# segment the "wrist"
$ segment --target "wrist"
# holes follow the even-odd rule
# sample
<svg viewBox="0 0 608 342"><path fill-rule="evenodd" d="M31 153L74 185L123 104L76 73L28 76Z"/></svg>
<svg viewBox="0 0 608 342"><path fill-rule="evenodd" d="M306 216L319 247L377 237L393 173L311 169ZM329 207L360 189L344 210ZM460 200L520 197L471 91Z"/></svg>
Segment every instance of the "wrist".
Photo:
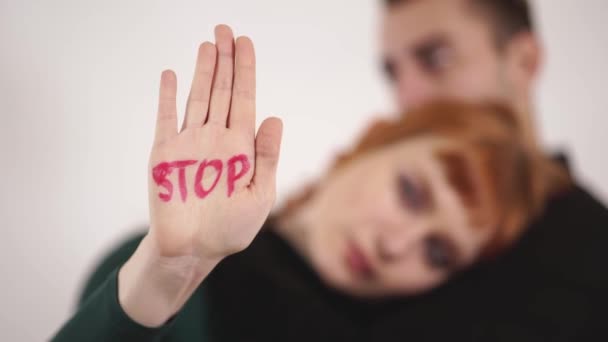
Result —
<svg viewBox="0 0 608 342"><path fill-rule="evenodd" d="M159 327L177 313L208 274L217 264L220 260L203 260L199 257L191 256L183 256L171 257L161 256L152 238L148 234L144 238L133 255L120 269L118 275L118 296L120 305L128 316L139 324L149 327Z"/></svg>

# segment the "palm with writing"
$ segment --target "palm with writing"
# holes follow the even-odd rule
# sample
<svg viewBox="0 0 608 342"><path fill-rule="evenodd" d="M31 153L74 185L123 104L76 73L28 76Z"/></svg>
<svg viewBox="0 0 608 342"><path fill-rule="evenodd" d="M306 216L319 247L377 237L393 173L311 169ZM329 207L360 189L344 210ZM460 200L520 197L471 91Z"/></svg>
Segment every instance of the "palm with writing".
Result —
<svg viewBox="0 0 608 342"><path fill-rule="evenodd" d="M160 95L155 139L150 159L149 187L151 228L149 235L155 243L161 256L170 258L185 256L219 260L248 246L259 230L267 217L275 199L275 177L283 123L277 118L266 119L255 134L255 56L252 42L247 37L239 37L235 42L230 27L219 25L215 30L216 44L204 43L200 46L193 80L188 100L185 119L181 131L177 131L176 89L177 85L175 73L166 70L161 75Z"/></svg>

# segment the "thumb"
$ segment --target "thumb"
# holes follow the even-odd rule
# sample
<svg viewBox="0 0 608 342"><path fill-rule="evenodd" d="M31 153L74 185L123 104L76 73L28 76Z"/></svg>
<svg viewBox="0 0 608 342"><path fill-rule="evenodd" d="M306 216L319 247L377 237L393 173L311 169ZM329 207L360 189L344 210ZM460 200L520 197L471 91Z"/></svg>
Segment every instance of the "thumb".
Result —
<svg viewBox="0 0 608 342"><path fill-rule="evenodd" d="M258 130L255 140L255 170L253 180L253 190L259 198L265 201L274 201L276 189L276 173L278 162L283 127L282 122L279 118L271 117L263 121Z"/></svg>

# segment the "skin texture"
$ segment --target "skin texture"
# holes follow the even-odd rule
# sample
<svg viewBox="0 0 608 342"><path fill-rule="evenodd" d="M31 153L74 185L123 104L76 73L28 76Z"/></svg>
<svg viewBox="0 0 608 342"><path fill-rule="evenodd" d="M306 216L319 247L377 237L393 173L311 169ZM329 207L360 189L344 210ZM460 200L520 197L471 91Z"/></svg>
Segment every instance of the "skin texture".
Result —
<svg viewBox="0 0 608 342"><path fill-rule="evenodd" d="M438 172L436 161L431 158L434 142L404 141L401 152L391 147L346 166L342 171L320 181L320 189L300 211L284 221L281 230L306 257L326 282L354 295L367 296L410 295L427 291L449 279L454 269L439 270L429 266L424 257L430 253L424 246L432 231L438 227L465 256L456 269L472 263L487 238L480 229L465 228L463 208ZM516 110L526 143L536 148L537 144L531 112L531 91L540 67L540 47L534 35L528 32L518 34L498 50L495 43L492 27L484 16L464 1L424 0L398 4L385 9L381 37L384 66L400 111L423 105L435 99L450 98L478 101L491 100L505 102ZM440 211L424 217L397 203L395 180L400 168L409 169L435 186L438 198L445 198ZM349 259L349 245L353 240L359 252ZM387 253L391 258L382 258Z"/></svg>

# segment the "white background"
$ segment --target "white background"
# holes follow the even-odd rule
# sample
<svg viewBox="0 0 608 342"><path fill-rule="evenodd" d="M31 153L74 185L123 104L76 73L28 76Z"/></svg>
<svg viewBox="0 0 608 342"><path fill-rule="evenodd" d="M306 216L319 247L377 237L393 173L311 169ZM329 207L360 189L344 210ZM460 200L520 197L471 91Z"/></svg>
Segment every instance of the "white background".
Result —
<svg viewBox="0 0 608 342"><path fill-rule="evenodd" d="M238 33L253 37L258 54L258 119L270 114L282 116L285 124L285 137L278 181L281 197L320 172L336 151L347 144L374 114L387 112L391 104L377 67L377 0L327 0L287 1L276 0L124 1L40 1L0 0L0 230L0 341L36 341L48 339L71 314L77 294L87 273L106 250L147 222L146 166L152 136L159 76L162 69L173 68L178 74L181 111L189 87L197 46L202 40L211 39L214 24L230 23ZM608 163L604 147L608 142L608 96L603 85L608 75L608 23L605 19L608 3L603 0L542 0L537 2L539 24L547 47L548 61L539 90L538 120L548 147L567 147L579 177L604 198L608 198Z"/></svg>

